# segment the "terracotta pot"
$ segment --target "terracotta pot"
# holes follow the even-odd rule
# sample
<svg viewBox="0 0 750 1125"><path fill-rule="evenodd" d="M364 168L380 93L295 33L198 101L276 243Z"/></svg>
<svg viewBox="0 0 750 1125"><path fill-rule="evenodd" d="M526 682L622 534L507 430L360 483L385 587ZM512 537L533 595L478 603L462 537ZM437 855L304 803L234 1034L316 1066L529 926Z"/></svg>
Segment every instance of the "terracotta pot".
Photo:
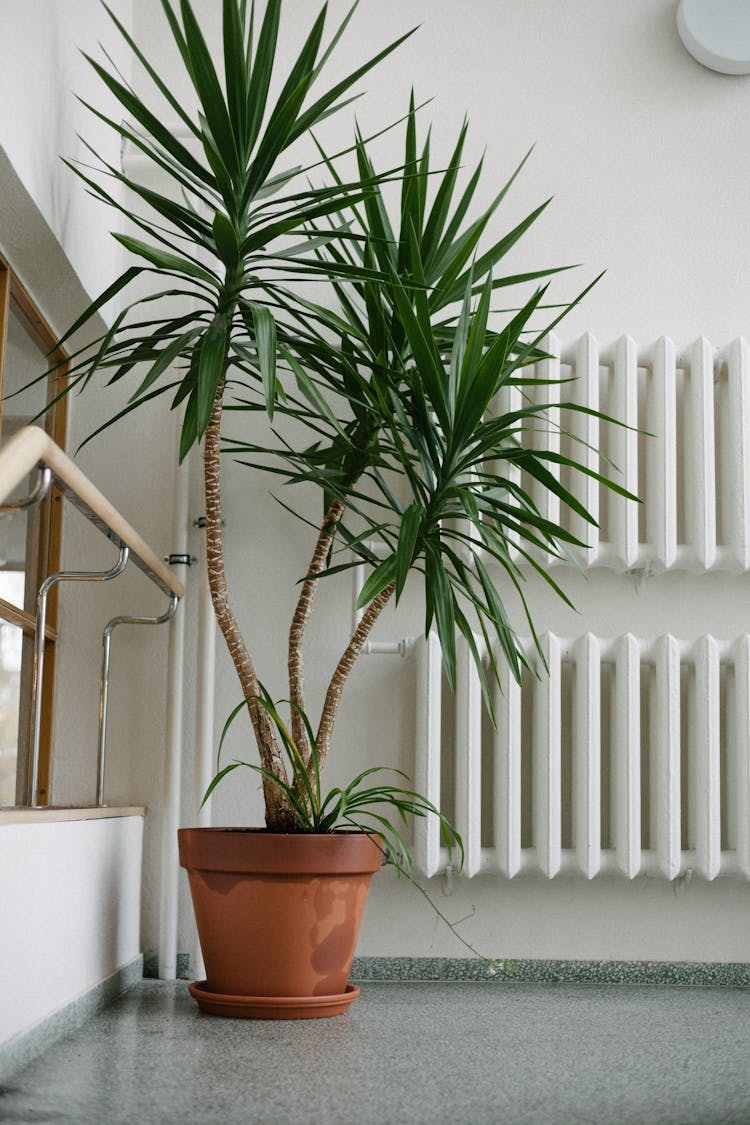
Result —
<svg viewBox="0 0 750 1125"><path fill-rule="evenodd" d="M361 833L338 833L325 835L277 834L258 829L212 828L178 831L180 864L187 869L207 979L189 987L202 1009L214 1014L260 1018L300 1018L339 1014L360 992L347 982L372 874L381 866L381 850L371 838Z"/></svg>

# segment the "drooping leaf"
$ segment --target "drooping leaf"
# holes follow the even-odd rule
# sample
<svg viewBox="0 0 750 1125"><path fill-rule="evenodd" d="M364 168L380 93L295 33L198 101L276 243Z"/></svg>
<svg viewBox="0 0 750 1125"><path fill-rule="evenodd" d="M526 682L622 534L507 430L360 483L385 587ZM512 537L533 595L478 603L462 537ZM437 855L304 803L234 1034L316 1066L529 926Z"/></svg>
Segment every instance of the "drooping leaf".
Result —
<svg viewBox="0 0 750 1125"><path fill-rule="evenodd" d="M152 264L163 270L185 275L204 282L214 288L218 287L218 280L214 274L194 262L151 246L127 235L115 233L113 237L132 253L147 260Z"/></svg>
<svg viewBox="0 0 750 1125"><path fill-rule="evenodd" d="M196 395L196 435L199 440L207 428L217 393L226 376L226 362L228 343L228 326L226 314L218 312L206 331L201 344Z"/></svg>
<svg viewBox="0 0 750 1125"><path fill-rule="evenodd" d="M251 311L259 366L261 371L266 410L269 421L273 419L276 399L276 367L277 345L276 324L273 316L268 308L250 301L248 306Z"/></svg>
<svg viewBox="0 0 750 1125"><path fill-rule="evenodd" d="M395 593L396 603L399 600L414 560L415 551L423 518L422 508L415 502L406 508L402 516L396 555L395 580Z"/></svg>
<svg viewBox="0 0 750 1125"><path fill-rule="evenodd" d="M175 340L161 351L157 358L135 393L131 397L131 402L143 395L159 377L184 351L197 334L197 329L193 328Z"/></svg>
<svg viewBox="0 0 750 1125"><path fill-rule="evenodd" d="M379 564L365 582L360 592L357 602L357 608L364 608L380 593L395 580L396 562L396 555L391 555Z"/></svg>
<svg viewBox="0 0 750 1125"><path fill-rule="evenodd" d="M217 252L223 263L229 270L233 270L239 262L240 250L235 229L228 217L218 210L214 216L213 225L213 231Z"/></svg>

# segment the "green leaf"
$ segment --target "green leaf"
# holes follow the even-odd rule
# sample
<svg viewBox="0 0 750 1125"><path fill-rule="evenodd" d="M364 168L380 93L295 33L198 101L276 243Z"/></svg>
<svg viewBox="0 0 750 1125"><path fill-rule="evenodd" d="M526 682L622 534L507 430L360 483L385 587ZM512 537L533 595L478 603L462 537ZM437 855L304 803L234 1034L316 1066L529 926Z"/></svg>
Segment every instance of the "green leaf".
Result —
<svg viewBox="0 0 750 1125"><path fill-rule="evenodd" d="M189 332L185 333L162 350L139 387L129 400L131 402L140 397L177 358L183 351L188 343L198 335L198 329L192 328Z"/></svg>
<svg viewBox="0 0 750 1125"><path fill-rule="evenodd" d="M433 256L439 244L450 208L453 193L461 164L461 158L469 122L465 119L447 168L443 174L431 209L424 227L421 249L426 275L431 278L430 268Z"/></svg>
<svg viewBox="0 0 750 1125"><path fill-rule="evenodd" d="M232 128L240 150L240 156L245 155L247 140L246 118L247 108L247 75L244 42L243 19L236 0L223 0L223 41L225 76L225 82L227 93L227 102Z"/></svg>
<svg viewBox="0 0 750 1125"><path fill-rule="evenodd" d="M297 118L307 92L310 80L309 75L300 84L283 105L277 106L267 125L248 174L241 206L246 207L253 198L255 193L265 182L277 159L291 142L292 127Z"/></svg>
<svg viewBox="0 0 750 1125"><path fill-rule="evenodd" d="M456 691L456 659L454 597L448 576L440 556L431 545L427 550L426 559L425 582L433 606L446 674L452 691Z"/></svg>
<svg viewBox="0 0 750 1125"><path fill-rule="evenodd" d="M190 73L213 139L224 164L231 174L236 174L240 168L240 158L237 141L227 107L210 53L192 8L188 0L179 0L186 46L190 64Z"/></svg>
<svg viewBox="0 0 750 1125"><path fill-rule="evenodd" d="M93 316L117 294L144 271L144 267L131 266L122 275L99 295L75 321L59 340L56 346L60 347Z"/></svg>
<svg viewBox="0 0 750 1125"><path fill-rule="evenodd" d="M264 116L276 50L280 18L281 0L268 0L258 40L257 48L247 93L247 151L250 152L258 137Z"/></svg>
<svg viewBox="0 0 750 1125"><path fill-rule="evenodd" d="M136 239L120 233L114 233L113 237L132 253L145 259L159 268L197 279L209 284L213 288L217 288L219 283L216 275L192 261L151 246Z"/></svg>
<svg viewBox="0 0 750 1125"><path fill-rule="evenodd" d="M217 392L225 377L228 342L228 326L226 314L218 313L211 322L203 338L200 353L196 399L196 437L200 439L207 428Z"/></svg>
<svg viewBox="0 0 750 1125"><path fill-rule="evenodd" d="M360 592L357 602L357 609L365 608L380 593L395 580L396 566L396 557L394 553L379 564L364 584Z"/></svg>
<svg viewBox="0 0 750 1125"><path fill-rule="evenodd" d="M413 502L404 512L402 517L396 554L395 583L395 596L397 604L404 588L406 580L412 565L424 515L423 511L419 504Z"/></svg>
<svg viewBox="0 0 750 1125"><path fill-rule="evenodd" d="M477 309L472 317L467 338L466 349L461 364L457 394L456 413L460 412L468 394L472 393L474 378L482 357L486 338L492 288L492 278L491 273L486 280ZM473 274L470 273L465 290L464 299L468 298L472 288Z"/></svg>
<svg viewBox="0 0 750 1125"><path fill-rule="evenodd" d="M473 561L474 566L479 577L486 601L488 616L494 625L500 646L515 679L520 685L521 679L521 669L518 657L519 643L515 633L511 627L502 601L489 575L480 558L475 554Z"/></svg>
<svg viewBox="0 0 750 1125"><path fill-rule="evenodd" d="M455 331L453 336L450 359L448 394L450 418L453 422L455 416L459 384L471 327L471 302L472 286L468 285Z"/></svg>
<svg viewBox="0 0 750 1125"><path fill-rule="evenodd" d="M307 89L313 81L316 71L316 62L324 28L327 10L325 5L318 14L278 97L275 109L271 117L271 123L277 115L277 111L281 111L291 99L297 100L298 91L302 88Z"/></svg>
<svg viewBox="0 0 750 1125"><path fill-rule="evenodd" d="M181 429L178 459L181 465L194 444L198 441L199 436L197 426L197 389L191 391L188 397Z"/></svg>
<svg viewBox="0 0 750 1125"><path fill-rule="evenodd" d="M318 415L328 421L341 435L345 436L344 430L325 399L313 381L307 374L293 354L287 348L281 348L280 351L284 359L289 365L294 373L297 385L299 389Z"/></svg>
<svg viewBox="0 0 750 1125"><path fill-rule="evenodd" d="M264 393L266 413L271 422L273 420L276 398L277 385L276 372L277 342L276 324L273 315L267 307L251 302L247 303L252 315L253 335L256 346Z"/></svg>
<svg viewBox="0 0 750 1125"><path fill-rule="evenodd" d="M218 255L228 270L234 269L239 262L240 250L235 229L228 217L219 210L214 214L213 227L213 232Z"/></svg>
<svg viewBox="0 0 750 1125"><path fill-rule="evenodd" d="M205 792L201 801L199 808L202 809L211 796L213 792L220 782L230 773L245 763L237 761L231 763L219 770L210 783Z"/></svg>
<svg viewBox="0 0 750 1125"><path fill-rule="evenodd" d="M348 90L363 76L396 49L418 29L415 27L397 39L348 75L310 107L298 120L290 138L290 142L314 127L321 118L323 114L342 94Z"/></svg>
<svg viewBox="0 0 750 1125"><path fill-rule="evenodd" d="M196 136L199 132L194 123L181 104L169 88L162 80L155 68L151 65L127 30L108 5L102 0L103 5L105 9L120 33L159 91L184 123Z"/></svg>
<svg viewBox="0 0 750 1125"><path fill-rule="evenodd" d="M397 281L392 290L394 301L415 360L419 377L426 391L430 406L435 412L443 428L447 430L450 424L447 401L444 385L447 381L432 330L429 314L424 312L424 307L422 303L416 313L406 292Z"/></svg>
<svg viewBox="0 0 750 1125"><path fill-rule="evenodd" d="M172 132L154 115L134 93L114 78L99 64L84 52L84 56L97 74L130 115L137 120L144 130L174 158L180 166L205 183L212 185L210 174L174 136Z"/></svg>

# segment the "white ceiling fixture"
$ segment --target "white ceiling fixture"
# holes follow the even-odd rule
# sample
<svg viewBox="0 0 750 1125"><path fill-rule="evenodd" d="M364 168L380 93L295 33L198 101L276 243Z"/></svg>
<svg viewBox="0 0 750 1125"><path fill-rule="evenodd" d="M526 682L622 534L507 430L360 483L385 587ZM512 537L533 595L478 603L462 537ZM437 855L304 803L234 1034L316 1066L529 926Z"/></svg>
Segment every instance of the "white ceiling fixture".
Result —
<svg viewBox="0 0 750 1125"><path fill-rule="evenodd" d="M699 63L712 70L725 74L738 75L750 74L750 0L680 0L677 16L678 33L686 49Z"/></svg>

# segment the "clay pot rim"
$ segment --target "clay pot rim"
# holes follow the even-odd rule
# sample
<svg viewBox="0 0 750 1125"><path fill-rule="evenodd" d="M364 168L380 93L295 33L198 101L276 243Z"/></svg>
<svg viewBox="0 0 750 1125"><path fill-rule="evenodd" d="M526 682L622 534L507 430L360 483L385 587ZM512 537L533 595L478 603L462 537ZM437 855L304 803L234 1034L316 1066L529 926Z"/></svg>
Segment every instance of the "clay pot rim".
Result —
<svg viewBox="0 0 750 1125"><path fill-rule="evenodd" d="M373 873L381 867L383 859L381 846L370 833L350 830L330 833L274 833L260 828L228 827L188 828L178 830L180 865L186 869L232 873L292 875Z"/></svg>
<svg viewBox="0 0 750 1125"><path fill-rule="evenodd" d="M229 826L210 826L179 829L178 832L188 832L255 833L267 836L278 836L284 838L298 838L321 839L342 836L366 836L372 839L372 834L362 829L336 829L332 832L322 832L318 833L302 831L296 832L275 832L263 826L241 826L231 825Z"/></svg>

